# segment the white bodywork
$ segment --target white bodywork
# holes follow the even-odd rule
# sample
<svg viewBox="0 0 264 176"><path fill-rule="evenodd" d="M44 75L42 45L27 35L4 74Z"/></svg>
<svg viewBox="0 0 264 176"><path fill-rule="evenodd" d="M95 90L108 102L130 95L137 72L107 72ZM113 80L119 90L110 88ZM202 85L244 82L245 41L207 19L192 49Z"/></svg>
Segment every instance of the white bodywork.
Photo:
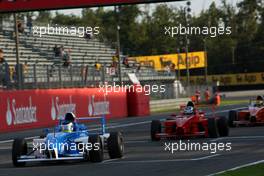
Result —
<svg viewBox="0 0 264 176"><path fill-rule="evenodd" d="M81 160L85 159L84 153L77 154L73 154L69 156L65 157L59 157L58 154L58 149L55 148L53 151L55 155L55 158L49 157L51 158L48 158L45 152L40 150L41 146L41 145L45 145L46 139L47 138L36 138L35 140L34 138L32 143L33 149L37 149L38 150L34 150L33 155L27 156L28 155L24 155L20 156L20 159L18 159L18 162L36 162L43 161L70 160ZM84 136L86 137L81 137L74 140L75 143L80 143L87 144L88 142L89 136ZM103 149L105 145L106 147L106 142L109 137L110 137L110 133L106 133L102 135L100 135L100 137L103 145ZM50 156L52 156L51 151L49 151Z"/></svg>

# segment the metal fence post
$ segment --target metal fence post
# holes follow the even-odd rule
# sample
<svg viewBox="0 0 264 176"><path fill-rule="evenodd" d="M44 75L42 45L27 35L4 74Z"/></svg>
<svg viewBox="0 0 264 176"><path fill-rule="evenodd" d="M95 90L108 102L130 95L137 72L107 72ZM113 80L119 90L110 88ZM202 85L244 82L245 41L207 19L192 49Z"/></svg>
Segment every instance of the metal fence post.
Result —
<svg viewBox="0 0 264 176"><path fill-rule="evenodd" d="M20 87L22 89L24 89L24 80L25 76L24 73L24 69L23 64L19 64L18 66L20 67L18 67L19 73Z"/></svg>
<svg viewBox="0 0 264 176"><path fill-rule="evenodd" d="M19 37L18 26L18 22L16 13L13 13L14 23L15 40L16 54L16 67L17 65L16 73L17 85L17 89L21 89L21 74L20 76L21 72L20 65L19 48Z"/></svg>
<svg viewBox="0 0 264 176"><path fill-rule="evenodd" d="M50 74L49 65L47 65L47 70L46 68L47 74L46 72L47 78L47 85L49 89L50 87Z"/></svg>
<svg viewBox="0 0 264 176"><path fill-rule="evenodd" d="M89 68L88 65L86 65L85 70L85 86L87 86L87 80Z"/></svg>
<svg viewBox="0 0 264 176"><path fill-rule="evenodd" d="M59 86L62 87L62 80L61 69L61 65L59 65Z"/></svg>
<svg viewBox="0 0 264 176"><path fill-rule="evenodd" d="M33 75L34 79L33 77L34 81L34 88L37 88L37 77L36 68L36 64L34 64L33 67Z"/></svg>
<svg viewBox="0 0 264 176"><path fill-rule="evenodd" d="M102 74L101 72L101 76L102 84L106 83L105 82L105 64L103 64L103 66L101 70Z"/></svg>
<svg viewBox="0 0 264 176"><path fill-rule="evenodd" d="M83 73L84 67L85 66L81 65L81 86L83 87L85 83L84 84L85 79Z"/></svg>
<svg viewBox="0 0 264 176"><path fill-rule="evenodd" d="M73 72L72 65L70 65L70 85L73 86Z"/></svg>
<svg viewBox="0 0 264 176"><path fill-rule="evenodd" d="M92 81L95 86L95 69L93 67L92 74Z"/></svg>

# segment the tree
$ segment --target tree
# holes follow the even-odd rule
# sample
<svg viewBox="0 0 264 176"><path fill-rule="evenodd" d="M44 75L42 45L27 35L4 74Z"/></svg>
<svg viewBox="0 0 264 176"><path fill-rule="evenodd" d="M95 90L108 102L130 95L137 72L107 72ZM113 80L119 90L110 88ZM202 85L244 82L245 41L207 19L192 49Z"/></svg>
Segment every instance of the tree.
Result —
<svg viewBox="0 0 264 176"><path fill-rule="evenodd" d="M82 23L81 18L77 16L72 14L70 15L66 15L56 12L56 14L54 18L52 18L52 23L55 24L63 25L72 26L80 26Z"/></svg>
<svg viewBox="0 0 264 176"><path fill-rule="evenodd" d="M45 23L46 24L51 22L52 16L50 11L39 11L39 12L35 21L39 23Z"/></svg>
<svg viewBox="0 0 264 176"><path fill-rule="evenodd" d="M258 49L254 45L254 40L258 32L259 25L258 22L260 6L261 0L244 0L238 4L239 11L237 15L238 36L237 37L238 40L237 53L239 53L237 56L241 63L242 62L246 62L250 58L255 60L262 59L254 52Z"/></svg>

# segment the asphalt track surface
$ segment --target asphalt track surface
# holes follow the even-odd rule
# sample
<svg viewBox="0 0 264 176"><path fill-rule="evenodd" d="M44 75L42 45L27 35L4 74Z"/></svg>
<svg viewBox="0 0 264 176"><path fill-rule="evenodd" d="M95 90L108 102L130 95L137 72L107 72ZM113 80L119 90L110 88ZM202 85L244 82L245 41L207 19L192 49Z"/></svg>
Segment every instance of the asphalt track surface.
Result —
<svg viewBox="0 0 264 176"><path fill-rule="evenodd" d="M58 175L69 176L80 175L99 176L103 175L128 176L145 176L149 175L154 176L158 176L163 175L168 176L172 175L183 176L193 175L198 176L208 175L228 169L260 160L264 159L264 127L242 127L230 129L230 136L226 138L206 139L198 139L182 140L188 144L192 142L197 143L202 143L204 142L209 144L218 142L227 143L231 143L232 150L228 151L218 151L214 154L209 151L176 151L172 154L171 152L165 150L165 143L179 143L179 140L164 140L157 142L150 141L150 123L152 119L163 119L168 116L164 114L162 115L155 115L148 117L129 118L109 121L108 126L110 131L122 131L125 138L125 155L122 159L110 160L107 153L105 153L105 160L101 163L79 162L47 163L31 163L22 168L17 168L13 167L11 159L11 148L12 142L10 141L16 137L30 137L40 135L42 130L38 129L20 132L0 134L0 176L6 176L10 175L19 176L47 176ZM233 105L222 107L216 110L217 115L226 116L229 109L245 107L244 105ZM210 115L212 111L206 108L206 112Z"/></svg>

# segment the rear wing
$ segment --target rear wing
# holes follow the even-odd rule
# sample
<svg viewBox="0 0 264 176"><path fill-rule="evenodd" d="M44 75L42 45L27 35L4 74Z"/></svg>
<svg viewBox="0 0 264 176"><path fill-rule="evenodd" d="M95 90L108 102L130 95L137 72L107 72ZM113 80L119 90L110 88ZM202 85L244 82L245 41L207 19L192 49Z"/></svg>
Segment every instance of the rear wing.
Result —
<svg viewBox="0 0 264 176"><path fill-rule="evenodd" d="M100 130L102 134L105 134L106 130L106 123L105 116L100 116L102 117L83 117L75 118L76 123L77 122L82 121L100 121L101 126L101 130ZM60 125L63 121L61 118L59 121L59 123Z"/></svg>
<svg viewBox="0 0 264 176"><path fill-rule="evenodd" d="M100 116L102 117L84 117L76 118L77 123L79 121L91 121L89 120L93 121L97 121L96 120L100 121L101 125L101 133L104 134L105 134L106 124L105 116Z"/></svg>

